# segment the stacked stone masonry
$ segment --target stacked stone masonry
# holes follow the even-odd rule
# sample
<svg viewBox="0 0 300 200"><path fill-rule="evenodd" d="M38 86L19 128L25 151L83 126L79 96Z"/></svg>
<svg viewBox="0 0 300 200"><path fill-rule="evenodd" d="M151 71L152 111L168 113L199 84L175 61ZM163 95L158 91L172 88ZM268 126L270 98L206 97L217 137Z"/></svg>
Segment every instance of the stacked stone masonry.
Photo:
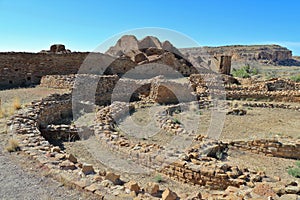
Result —
<svg viewBox="0 0 300 200"><path fill-rule="evenodd" d="M266 155L269 156L279 157L291 159L295 159L299 160L300 158L300 140L292 141L287 140L287 141L275 139L259 139L261 140L245 141L234 141L230 143L234 148L236 148L247 151L250 151L254 153L261 153Z"/></svg>

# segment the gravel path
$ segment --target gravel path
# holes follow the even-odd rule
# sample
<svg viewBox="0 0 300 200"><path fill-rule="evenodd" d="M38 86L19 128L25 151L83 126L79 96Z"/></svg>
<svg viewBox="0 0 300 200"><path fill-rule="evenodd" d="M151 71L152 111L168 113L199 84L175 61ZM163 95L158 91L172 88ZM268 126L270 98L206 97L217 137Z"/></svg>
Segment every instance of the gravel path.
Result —
<svg viewBox="0 0 300 200"><path fill-rule="evenodd" d="M86 193L81 192L78 190L65 187L60 183L49 177L44 176L41 171L36 162L25 155L16 153L10 153L6 152L4 147L9 136L5 134L0 134L0 200L13 200L17 199L28 200L49 200L53 199L57 200L62 199L72 200L79 199L96 199L94 195Z"/></svg>
<svg viewBox="0 0 300 200"><path fill-rule="evenodd" d="M87 199L89 194L83 194L78 191L69 189L63 186L59 183L48 177L44 177L32 168L26 169L21 166L15 162L26 162L25 158L21 158L22 155L12 155L4 153L1 148L0 157L0 199L3 200L24 199L28 200L43 199Z"/></svg>

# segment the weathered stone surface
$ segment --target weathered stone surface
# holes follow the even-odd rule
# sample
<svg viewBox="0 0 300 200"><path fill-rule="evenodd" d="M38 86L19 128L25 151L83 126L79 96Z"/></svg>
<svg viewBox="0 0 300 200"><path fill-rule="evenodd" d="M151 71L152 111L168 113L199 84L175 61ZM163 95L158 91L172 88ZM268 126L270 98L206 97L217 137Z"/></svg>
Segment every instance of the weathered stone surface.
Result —
<svg viewBox="0 0 300 200"><path fill-rule="evenodd" d="M272 189L271 186L265 183L261 183L257 184L253 190L253 193L259 195L263 197L268 197L270 196L274 198L278 196L277 195Z"/></svg>
<svg viewBox="0 0 300 200"><path fill-rule="evenodd" d="M146 192L154 196L158 194L159 190L159 185L158 183L151 182L147 183L147 184L144 189L145 189Z"/></svg>
<svg viewBox="0 0 300 200"><path fill-rule="evenodd" d="M202 200L202 194L199 192L194 192L194 193L189 195L187 198L187 200Z"/></svg>
<svg viewBox="0 0 300 200"><path fill-rule="evenodd" d="M162 193L162 200L176 200L178 196L177 195L176 193L172 191L168 188Z"/></svg>
<svg viewBox="0 0 300 200"><path fill-rule="evenodd" d="M126 183L125 186L126 188L131 189L129 190L136 192L134 193L138 193L140 189L140 188L137 182L133 181L130 181Z"/></svg>
<svg viewBox="0 0 300 200"><path fill-rule="evenodd" d="M100 190L102 186L96 183L94 183L90 185L86 187L85 186L85 190L92 192L95 192L96 190Z"/></svg>
<svg viewBox="0 0 300 200"><path fill-rule="evenodd" d="M72 154L68 154L67 157L68 160L74 163L77 163L77 158Z"/></svg>
<svg viewBox="0 0 300 200"><path fill-rule="evenodd" d="M74 163L69 161L70 160L67 160L63 161L63 162L59 164L60 168L64 170L72 170L76 169L76 167Z"/></svg>
<svg viewBox="0 0 300 200"><path fill-rule="evenodd" d="M279 199L280 200L299 200L300 199L300 195L294 194L286 194L282 195Z"/></svg>
<svg viewBox="0 0 300 200"><path fill-rule="evenodd" d="M90 174L94 174L95 172L93 166L90 164L84 163L82 166L82 173L86 175Z"/></svg>
<svg viewBox="0 0 300 200"><path fill-rule="evenodd" d="M102 182L101 180L101 184L100 182L101 186L108 187L115 185L114 184L112 181L108 180L103 180Z"/></svg>
<svg viewBox="0 0 300 200"><path fill-rule="evenodd" d="M299 186L287 186L285 189L286 193L291 194L298 194L300 191L300 190Z"/></svg>
<svg viewBox="0 0 300 200"><path fill-rule="evenodd" d="M120 182L120 175L118 175L112 172L107 172L105 178L105 179L110 181L114 183L115 184L119 184Z"/></svg>

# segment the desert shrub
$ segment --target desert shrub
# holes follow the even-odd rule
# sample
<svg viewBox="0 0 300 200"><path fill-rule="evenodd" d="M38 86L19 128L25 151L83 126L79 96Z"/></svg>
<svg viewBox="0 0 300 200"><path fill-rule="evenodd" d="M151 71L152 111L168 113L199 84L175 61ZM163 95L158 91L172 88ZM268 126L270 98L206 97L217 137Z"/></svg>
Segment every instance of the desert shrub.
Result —
<svg viewBox="0 0 300 200"><path fill-rule="evenodd" d="M295 165L297 166L288 168L287 173L288 171L288 174L294 177L299 178L300 178L300 161L297 161Z"/></svg>
<svg viewBox="0 0 300 200"><path fill-rule="evenodd" d="M202 113L199 109L199 111L196 111L197 116L198 115L202 115Z"/></svg>
<svg viewBox="0 0 300 200"><path fill-rule="evenodd" d="M244 66L239 69L237 69L233 68L232 74L234 77L245 78L250 78L250 77L258 74L258 70L255 68L248 66L250 65L245 65L247 66Z"/></svg>
<svg viewBox="0 0 300 200"><path fill-rule="evenodd" d="M297 75L290 77L291 80L296 82L300 82L300 74L298 75Z"/></svg>
<svg viewBox="0 0 300 200"><path fill-rule="evenodd" d="M161 175L158 175L154 177L154 181L158 183L164 182L163 181L163 179Z"/></svg>
<svg viewBox="0 0 300 200"><path fill-rule="evenodd" d="M181 123L176 117L175 119L174 117L173 122L177 124L181 124Z"/></svg>
<svg viewBox="0 0 300 200"><path fill-rule="evenodd" d="M269 80L267 79L277 78L278 76L277 72L275 71L268 71L265 75L266 79Z"/></svg>
<svg viewBox="0 0 300 200"><path fill-rule="evenodd" d="M20 146L19 145L18 140L17 140L13 138L11 138L12 139L9 139L7 147L6 145L6 150L9 152L15 152L20 150Z"/></svg>
<svg viewBox="0 0 300 200"><path fill-rule="evenodd" d="M296 163L295 163L298 168L300 168L300 161L296 161Z"/></svg>

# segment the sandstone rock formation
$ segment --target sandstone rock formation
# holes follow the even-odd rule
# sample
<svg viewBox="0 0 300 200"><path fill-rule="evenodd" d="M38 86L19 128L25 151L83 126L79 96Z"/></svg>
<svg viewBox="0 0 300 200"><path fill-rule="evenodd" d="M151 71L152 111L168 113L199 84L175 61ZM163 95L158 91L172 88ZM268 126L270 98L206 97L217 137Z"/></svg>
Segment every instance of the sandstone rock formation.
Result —
<svg viewBox="0 0 300 200"><path fill-rule="evenodd" d="M211 47L195 48L188 48L180 49L180 50L184 55L197 56L202 55L200 54L206 53L213 56L218 55L231 55L233 61L257 60L263 62L267 62L274 63L285 60L292 59L292 51L284 47L277 45L234 45L230 46Z"/></svg>
<svg viewBox="0 0 300 200"><path fill-rule="evenodd" d="M147 36L141 40L138 40L135 36L131 35L125 35L120 38L117 42L115 46L110 47L108 51L106 51L106 54L114 56L119 56L130 53L132 50L135 51L147 49L151 48L163 50L170 52L171 52L177 55L182 56L179 50L172 45L169 41L164 41L162 44L159 40L159 39L153 36Z"/></svg>
<svg viewBox="0 0 300 200"><path fill-rule="evenodd" d="M39 52L42 53L49 53L60 54L71 53L71 51L70 50L65 48L65 45L61 44L53 44L55 45L51 45L50 50L43 50Z"/></svg>

